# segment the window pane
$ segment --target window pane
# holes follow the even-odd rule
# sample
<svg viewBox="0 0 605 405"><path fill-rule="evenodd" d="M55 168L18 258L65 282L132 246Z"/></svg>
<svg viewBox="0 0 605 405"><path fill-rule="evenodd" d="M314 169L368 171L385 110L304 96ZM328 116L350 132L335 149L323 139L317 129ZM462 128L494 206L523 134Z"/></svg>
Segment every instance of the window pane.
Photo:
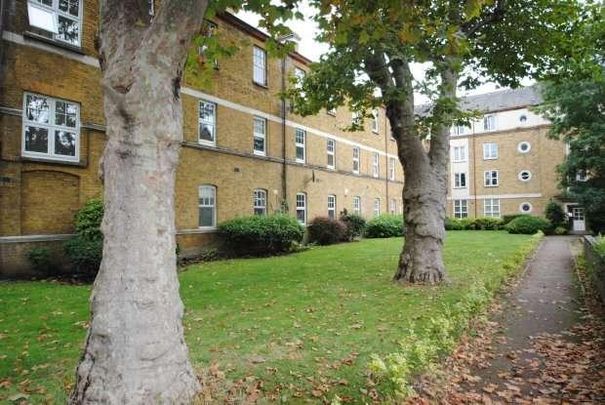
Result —
<svg viewBox="0 0 605 405"><path fill-rule="evenodd" d="M255 151L264 152L265 150L265 142L264 138L256 137L255 135L254 140L254 149Z"/></svg>
<svg viewBox="0 0 605 405"><path fill-rule="evenodd" d="M55 149L54 153L56 154L68 156L76 156L76 137L75 133L65 131L55 130L55 143L54 147Z"/></svg>
<svg viewBox="0 0 605 405"><path fill-rule="evenodd" d="M214 208L212 207L200 207L199 210L199 226L214 226L214 213L213 215Z"/></svg>
<svg viewBox="0 0 605 405"><path fill-rule="evenodd" d="M74 128L76 127L77 111L77 106L73 104L60 101L56 101L55 114L55 121L56 125L66 126Z"/></svg>
<svg viewBox="0 0 605 405"><path fill-rule="evenodd" d="M199 132L200 140L204 140L212 142L214 141L214 126L202 123L201 125L200 123L200 130Z"/></svg>
<svg viewBox="0 0 605 405"><path fill-rule="evenodd" d="M50 106L48 101L46 97L44 97L33 95L27 95L26 100L26 120L41 123L49 123L50 111Z"/></svg>
<svg viewBox="0 0 605 405"><path fill-rule="evenodd" d="M297 219L299 222L304 223L305 221L305 211L302 209L297 209L296 213Z"/></svg>
<svg viewBox="0 0 605 405"><path fill-rule="evenodd" d="M27 126L25 132L25 150L33 152L48 153L48 129L43 128L39 128Z"/></svg>
<svg viewBox="0 0 605 405"><path fill-rule="evenodd" d="M211 103L207 103L203 102L201 103L200 104L200 120L207 123L211 124L215 122L215 105Z"/></svg>
<svg viewBox="0 0 605 405"><path fill-rule="evenodd" d="M304 147L298 147L297 145L296 150L296 159L300 160L304 160Z"/></svg>
<svg viewBox="0 0 605 405"><path fill-rule="evenodd" d="M77 21L60 15L58 17L58 33L56 38L64 41L73 45L79 45L79 26Z"/></svg>
<svg viewBox="0 0 605 405"><path fill-rule="evenodd" d="M59 0L59 10L70 14L77 17L79 14L78 10L79 6L79 0Z"/></svg>

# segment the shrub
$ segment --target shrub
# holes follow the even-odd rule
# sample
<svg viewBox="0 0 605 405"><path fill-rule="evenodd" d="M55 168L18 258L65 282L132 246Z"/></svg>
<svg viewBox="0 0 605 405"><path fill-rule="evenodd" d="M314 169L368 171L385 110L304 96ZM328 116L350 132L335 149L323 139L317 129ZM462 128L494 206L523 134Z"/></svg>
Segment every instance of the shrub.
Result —
<svg viewBox="0 0 605 405"><path fill-rule="evenodd" d="M497 230L502 229L502 221L500 218L486 217L482 217L478 218L475 218L471 226L471 229L480 230Z"/></svg>
<svg viewBox="0 0 605 405"><path fill-rule="evenodd" d="M605 259L605 236L600 235L595 238L595 242L594 249L598 255Z"/></svg>
<svg viewBox="0 0 605 405"><path fill-rule="evenodd" d="M565 235L568 233L568 229L567 228L562 226L559 226L554 229L554 234L557 235Z"/></svg>
<svg viewBox="0 0 605 405"><path fill-rule="evenodd" d="M327 217L315 217L310 223L307 229L308 229L309 242L324 245L328 245L336 243L345 239L347 232L347 228L343 221L331 219Z"/></svg>
<svg viewBox="0 0 605 405"><path fill-rule="evenodd" d="M98 271L102 258L103 236L100 227L104 212L102 199L91 199L76 213L74 223L76 232L76 236L66 242L65 247L66 254L77 272L84 273L88 276L94 277Z"/></svg>
<svg viewBox="0 0 605 405"><path fill-rule="evenodd" d="M545 208L545 216L548 221L555 227L560 227L565 225L567 221L566 215L562 207L558 204L553 201L549 201Z"/></svg>
<svg viewBox="0 0 605 405"><path fill-rule="evenodd" d="M56 273L57 269L52 262L50 249L46 247L33 247L27 254L27 258L30 263L35 271L42 274L51 275Z"/></svg>
<svg viewBox="0 0 605 405"><path fill-rule="evenodd" d="M404 221L402 215L384 214L373 218L369 221L368 221L365 232L365 236L369 238L385 238L401 236L404 234Z"/></svg>
<svg viewBox="0 0 605 405"><path fill-rule="evenodd" d="M219 225L217 230L219 235L225 243L225 246L231 253L239 255L263 255L279 253L289 251L293 243L302 241L304 234L304 229L295 218L284 214L275 214L271 215L258 215L236 218L225 222Z"/></svg>
<svg viewBox="0 0 605 405"><path fill-rule="evenodd" d="M467 230L472 229L473 220L468 218L446 218L445 221L444 225L446 230Z"/></svg>
<svg viewBox="0 0 605 405"><path fill-rule="evenodd" d="M540 231L544 232L549 230L551 226L550 222L544 218L533 216L523 216L515 219L510 222L505 228L509 233L518 234L534 234Z"/></svg>
<svg viewBox="0 0 605 405"><path fill-rule="evenodd" d="M366 226L366 220L361 216L357 214L349 214L345 209L340 216L340 221L345 224L346 228L345 240L350 241L354 239L362 236L365 230Z"/></svg>
<svg viewBox="0 0 605 405"><path fill-rule="evenodd" d="M504 226L511 222L513 220L519 217L524 216L528 216L528 214L511 214L509 215L503 215L502 218L502 226Z"/></svg>

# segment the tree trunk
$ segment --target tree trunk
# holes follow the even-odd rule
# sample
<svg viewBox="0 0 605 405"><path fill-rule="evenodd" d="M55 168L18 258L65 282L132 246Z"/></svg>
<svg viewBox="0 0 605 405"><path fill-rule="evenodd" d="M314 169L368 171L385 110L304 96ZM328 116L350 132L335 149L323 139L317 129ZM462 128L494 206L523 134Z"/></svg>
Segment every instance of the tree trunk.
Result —
<svg viewBox="0 0 605 405"><path fill-rule="evenodd" d="M445 235L444 222L446 211L446 175L430 165L424 165L413 169L403 170L406 174L403 192L404 214L404 220L406 228L405 241L401 254L397 270L394 276L394 281L415 283L437 284L446 278L446 271L443 261L442 252Z"/></svg>
<svg viewBox="0 0 605 405"><path fill-rule="evenodd" d="M182 137L182 113L178 84L190 39L201 22L207 1L165 0L152 22L141 7L148 2L108 0L101 5L101 55L103 71L104 101L108 140L103 158L105 214L102 225L104 236L103 258L91 297L91 322L84 351L76 375L76 385L70 399L71 403L145 404L150 403L190 403L199 389L199 383L189 360L182 327L183 306L180 298L176 267L176 252L174 210L174 192L175 174Z"/></svg>

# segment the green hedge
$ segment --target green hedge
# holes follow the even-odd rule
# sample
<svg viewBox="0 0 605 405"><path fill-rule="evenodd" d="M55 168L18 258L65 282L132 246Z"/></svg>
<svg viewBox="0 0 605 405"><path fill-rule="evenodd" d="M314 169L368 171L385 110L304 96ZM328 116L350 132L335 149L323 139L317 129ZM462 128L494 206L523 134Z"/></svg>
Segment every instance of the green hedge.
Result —
<svg viewBox="0 0 605 405"><path fill-rule="evenodd" d="M94 277L98 271L102 259L103 237L100 227L104 212L103 203L101 199L91 199L76 213L74 222L76 235L65 243L65 251L76 272L85 274L87 276Z"/></svg>
<svg viewBox="0 0 605 405"><path fill-rule="evenodd" d="M367 224L365 219L361 216L357 214L350 214L346 210L341 213L339 220L346 225L346 229L345 240L350 241L356 238L360 238L364 233Z"/></svg>
<svg viewBox="0 0 605 405"><path fill-rule="evenodd" d="M272 215L258 215L236 218L225 222L219 225L217 230L219 235L223 240L227 249L234 255L265 255L286 252L290 250L294 243L300 243L304 235L304 229L295 218L284 214L274 214Z"/></svg>
<svg viewBox="0 0 605 405"><path fill-rule="evenodd" d="M552 226L550 222L546 219L541 217L533 216L524 216L516 218L506 225L505 229L510 233L515 234L534 234L540 231L545 233L551 230Z"/></svg>
<svg viewBox="0 0 605 405"><path fill-rule="evenodd" d="M446 230L496 230L503 229L503 222L500 218L484 217L477 218L464 218L460 219L454 218L446 218L444 224Z"/></svg>
<svg viewBox="0 0 605 405"><path fill-rule="evenodd" d="M402 215L384 214L373 218L368 221L365 232L365 236L368 238L384 238L395 237L404 235L404 220Z"/></svg>
<svg viewBox="0 0 605 405"><path fill-rule="evenodd" d="M309 242L321 245L328 245L337 243L346 239L347 231L347 226L342 221L328 218L329 217L315 217L310 223L307 229Z"/></svg>

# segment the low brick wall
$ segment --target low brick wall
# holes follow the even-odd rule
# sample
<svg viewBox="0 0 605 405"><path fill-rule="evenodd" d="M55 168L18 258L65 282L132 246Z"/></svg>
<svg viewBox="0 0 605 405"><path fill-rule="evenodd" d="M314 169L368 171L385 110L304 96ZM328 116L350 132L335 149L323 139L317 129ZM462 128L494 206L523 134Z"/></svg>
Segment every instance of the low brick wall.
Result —
<svg viewBox="0 0 605 405"><path fill-rule="evenodd" d="M594 246L596 243L595 237L586 235L583 240L584 242L584 253L592 280L596 288L600 295L602 303L605 303L605 259L602 257L595 251Z"/></svg>
<svg viewBox="0 0 605 405"><path fill-rule="evenodd" d="M35 248L48 248L51 255L51 262L55 269L59 271L65 272L69 271L69 265L64 253L64 243L72 235L33 235L22 237L4 237L0 238L0 278L21 278L44 277L49 275L36 272L33 268L27 257L28 253Z"/></svg>

